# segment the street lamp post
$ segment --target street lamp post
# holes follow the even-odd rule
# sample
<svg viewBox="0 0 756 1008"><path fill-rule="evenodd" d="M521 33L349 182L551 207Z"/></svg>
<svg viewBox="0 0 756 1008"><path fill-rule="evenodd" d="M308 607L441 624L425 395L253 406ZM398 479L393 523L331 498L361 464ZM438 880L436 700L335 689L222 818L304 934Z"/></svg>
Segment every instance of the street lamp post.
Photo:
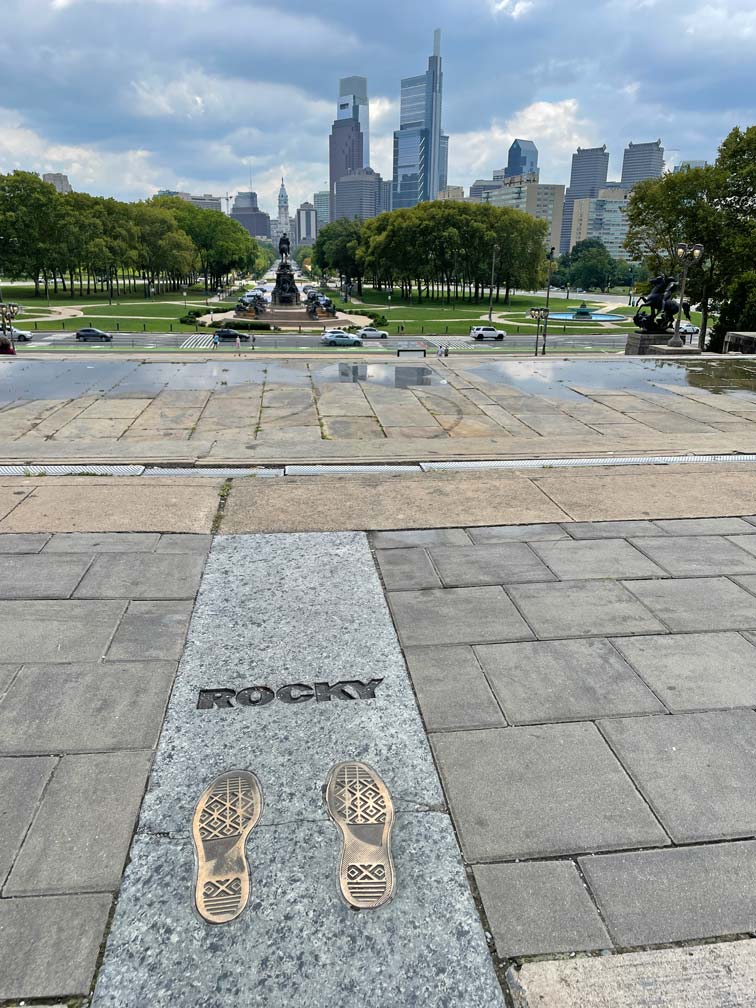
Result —
<svg viewBox="0 0 756 1008"><path fill-rule="evenodd" d="M633 296L634 270L632 266L631 265L630 269L629 295L628 296L628 306L632 306Z"/></svg>
<svg viewBox="0 0 756 1008"><path fill-rule="evenodd" d="M542 355L545 355L546 351L547 328L549 315L549 306L551 274L555 252L555 247L552 246L547 256L547 284L546 301L543 319L542 344Z"/></svg>
<svg viewBox="0 0 756 1008"><path fill-rule="evenodd" d="M496 256L499 250L499 244L493 244L492 255L491 280L489 295L489 301L488 320L490 324L492 321L493 289L495 274L495 270Z"/></svg>
<svg viewBox="0 0 756 1008"><path fill-rule="evenodd" d="M537 358L539 351L539 342L541 331L541 322L544 322L543 336L544 334L544 349L545 347L546 321L548 314L548 309L544 308L530 308L530 316L535 319L537 324L535 349L534 354Z"/></svg>
<svg viewBox="0 0 756 1008"><path fill-rule="evenodd" d="M3 303L0 303L0 321L3 337L6 337L9 326L10 328L10 340L13 345L13 322L20 309L20 305L13 303Z"/></svg>
<svg viewBox="0 0 756 1008"><path fill-rule="evenodd" d="M704 247L700 244L690 244L683 242L679 242L675 250L678 261L682 262L683 268L677 315L673 334L668 341L667 345L671 347L682 347L684 343L680 336L680 328L687 275L690 264L700 261L703 255Z"/></svg>

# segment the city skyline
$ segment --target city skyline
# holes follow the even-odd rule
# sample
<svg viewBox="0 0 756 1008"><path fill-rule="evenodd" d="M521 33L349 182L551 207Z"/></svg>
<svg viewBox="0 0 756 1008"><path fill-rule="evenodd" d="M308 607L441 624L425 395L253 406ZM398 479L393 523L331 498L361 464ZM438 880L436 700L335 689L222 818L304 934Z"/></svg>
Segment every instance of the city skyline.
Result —
<svg viewBox="0 0 756 1008"><path fill-rule="evenodd" d="M370 164L385 178L391 177L393 132L397 129L400 79L423 68L434 26L440 26L444 40L444 129L452 137L448 184L466 184L500 166L515 137L533 138L539 148L543 183L567 181L571 153L579 146L607 146L612 155L610 178L619 177L621 153L629 139L645 142L661 136L672 159L713 160L717 144L732 126L754 121L754 70L748 47L748 31L756 16L744 0L717 5L670 0L657 31L650 31L654 4L638 9L624 0L597 5L577 2L565 13L545 1L438 3L432 18L389 1L377 17L353 17L350 28L342 26L339 6L326 0L314 15L298 0L283 11L223 0L206 0L202 18L186 18L175 0L135 8L86 0L36 0L31 6L8 0L5 23L8 73L0 113L0 167L67 173L77 189L129 199L142 198L161 188L222 195L250 188L249 172L262 208L274 209L278 182L284 173L294 207L323 187L328 155L322 141L333 119L337 80L352 73L367 76L370 96ZM222 39L208 47L203 20L221 12L228 23L253 16L257 34L288 38L285 60L279 48L261 46L253 66ZM88 98L97 68L103 69L96 106ZM402 32L390 28L401 10ZM705 43L707 60L698 58Z"/></svg>

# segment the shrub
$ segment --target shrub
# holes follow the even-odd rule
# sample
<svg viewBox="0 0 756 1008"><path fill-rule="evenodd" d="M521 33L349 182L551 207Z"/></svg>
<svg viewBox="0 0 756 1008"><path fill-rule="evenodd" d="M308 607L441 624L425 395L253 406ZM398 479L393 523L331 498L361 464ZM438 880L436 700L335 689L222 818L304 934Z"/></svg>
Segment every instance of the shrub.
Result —
<svg viewBox="0 0 756 1008"><path fill-rule="evenodd" d="M217 329L220 328L232 328L241 331L270 331L271 327L270 323L254 320L232 319L225 319L223 320L216 320L209 324L209 327Z"/></svg>

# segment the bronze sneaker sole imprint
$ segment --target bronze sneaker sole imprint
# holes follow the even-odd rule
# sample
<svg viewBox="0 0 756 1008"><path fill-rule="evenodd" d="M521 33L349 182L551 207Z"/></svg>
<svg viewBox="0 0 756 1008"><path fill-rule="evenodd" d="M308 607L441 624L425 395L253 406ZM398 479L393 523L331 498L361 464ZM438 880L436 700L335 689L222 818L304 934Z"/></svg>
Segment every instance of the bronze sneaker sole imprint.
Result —
<svg viewBox="0 0 756 1008"><path fill-rule="evenodd" d="M240 915L249 900L249 874L245 851L247 837L260 818L263 805L262 791L256 775L248 771L232 770L217 776L201 795L196 806L192 823L192 832L196 855L195 905L200 916L210 924L228 923Z"/></svg>
<svg viewBox="0 0 756 1008"><path fill-rule="evenodd" d="M394 811L390 793L380 776L367 764L359 762L342 762L333 767L329 773L324 789L324 796L329 814L342 833L343 845L339 870L339 882L342 895L348 905L356 909L373 909L384 905L392 898L395 884L394 867L391 854L391 832L394 821Z"/></svg>

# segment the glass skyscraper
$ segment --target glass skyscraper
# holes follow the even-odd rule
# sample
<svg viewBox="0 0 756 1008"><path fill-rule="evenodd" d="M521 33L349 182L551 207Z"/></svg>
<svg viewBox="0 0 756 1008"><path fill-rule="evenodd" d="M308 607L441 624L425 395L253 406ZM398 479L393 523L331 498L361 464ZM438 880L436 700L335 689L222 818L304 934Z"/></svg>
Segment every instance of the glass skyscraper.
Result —
<svg viewBox="0 0 756 1008"><path fill-rule="evenodd" d="M538 152L534 143L529 140L515 139L509 148L507 165L504 171L505 177L512 177L535 174L538 170Z"/></svg>
<svg viewBox="0 0 756 1008"><path fill-rule="evenodd" d="M410 207L424 200L435 199L448 180L448 138L441 131L442 83L443 77L440 50L440 30L434 31L434 48L426 73L401 80L400 129L394 132L393 177L393 208Z"/></svg>

